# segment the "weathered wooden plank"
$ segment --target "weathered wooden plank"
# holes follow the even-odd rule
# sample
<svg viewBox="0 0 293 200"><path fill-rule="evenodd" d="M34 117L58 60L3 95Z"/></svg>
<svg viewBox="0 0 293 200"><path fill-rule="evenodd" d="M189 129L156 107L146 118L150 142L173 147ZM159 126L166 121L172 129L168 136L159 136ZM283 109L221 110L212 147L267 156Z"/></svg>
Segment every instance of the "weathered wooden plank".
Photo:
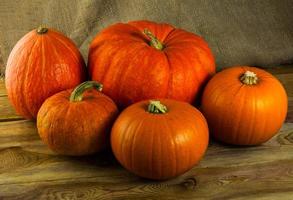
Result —
<svg viewBox="0 0 293 200"><path fill-rule="evenodd" d="M0 77L0 96L8 95L7 94L5 86L4 79L3 77Z"/></svg>
<svg viewBox="0 0 293 200"><path fill-rule="evenodd" d="M90 156L76 158L54 155L39 139L34 122L24 120L13 122L2 122L0 128L0 160L5 161L0 163L0 197L6 199L29 199L48 198L57 199L61 197L65 199L83 199L87 198L92 199L96 198L103 199L197 199L207 198L214 199L244 198L275 197L281 195L285 199L293 193L293 123L285 123L279 134L263 145L249 148L229 146L213 142L210 146L206 155L199 165L183 175L175 179L163 182L155 182L139 178L126 171L119 165L110 152L106 152Z"/></svg>
<svg viewBox="0 0 293 200"><path fill-rule="evenodd" d="M260 146L252 147L237 147L219 144L220 143L212 143L205 157L209 159L204 160L199 164L205 166L214 167L215 165L219 166L228 164L231 166L238 166L242 164L247 165L248 160L255 160L255 162L261 162L260 160L267 162L273 162L276 158L281 159L293 159L293 154L287 154L288 150L293 150L293 123L285 123L280 131L276 136L266 143ZM15 148L16 150L20 149L23 151L35 153L40 154L55 155L41 142L36 129L35 122L30 121L26 120L19 120L21 121L5 122L1 122L0 131L0 153L2 153L7 149ZM234 157L243 161L240 164ZM219 162L215 162L215 160L220 160L224 163ZM256 154L250 152L258 151L259 152ZM218 157L218 154L221 154L221 157ZM1 163L0 165L0 173L1 171ZM270 153L265 152L269 151Z"/></svg>
<svg viewBox="0 0 293 200"><path fill-rule="evenodd" d="M15 109L13 108L8 99L6 90L4 80L3 78L0 78L0 122L7 121L9 121L20 120L24 118L22 117L16 113Z"/></svg>
<svg viewBox="0 0 293 200"><path fill-rule="evenodd" d="M2 153L7 149L19 148L28 152L33 152L50 154L51 153L42 142L39 137L36 127L35 122L27 120L21 120L19 121L5 122L1 122L0 125L0 153ZM0 164L0 173L1 171L1 162Z"/></svg>
<svg viewBox="0 0 293 200"><path fill-rule="evenodd" d="M12 107L8 99L7 95L3 96L0 96L0 122L5 121L10 121L23 119L23 117L22 117L16 113L15 109Z"/></svg>
<svg viewBox="0 0 293 200"><path fill-rule="evenodd" d="M6 185L6 187L0 187L1 197L7 199L49 199L73 199L153 199L167 199L171 200L180 199L184 200L193 199L220 199L224 200L229 199L257 199L261 198L282 199L290 199L293 193L292 168L293 162L285 161L280 162L274 162L267 164L239 167L235 168L231 167L221 168L195 168L192 172L172 180L163 182L157 182L145 180L134 176L130 177L128 174L117 176L114 169L113 175L109 177L101 175L81 178L77 179L65 179L50 181ZM44 176L40 172L36 174ZM9 191L8 188L14 189Z"/></svg>

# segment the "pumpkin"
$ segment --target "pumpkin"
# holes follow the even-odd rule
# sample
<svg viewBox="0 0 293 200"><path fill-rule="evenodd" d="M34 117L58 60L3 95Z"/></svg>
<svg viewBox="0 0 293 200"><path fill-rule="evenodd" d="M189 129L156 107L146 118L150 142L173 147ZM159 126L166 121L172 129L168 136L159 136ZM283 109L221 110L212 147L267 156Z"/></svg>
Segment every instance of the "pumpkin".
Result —
<svg viewBox="0 0 293 200"><path fill-rule="evenodd" d="M119 162L128 170L142 177L159 180L168 179L182 174L197 164L204 154L208 145L208 129L206 121L202 114L194 107L187 103L169 99L159 99L150 101L143 101L136 103L125 109L114 123L111 133L111 145L113 153Z"/></svg>
<svg viewBox="0 0 293 200"><path fill-rule="evenodd" d="M111 97L117 103L120 108L124 108L133 103L143 100L157 98L168 98L193 103L196 99L205 83L215 72L215 62L211 51L204 39L194 34L167 24L160 24L148 21L135 21L127 23L117 23L105 29L98 34L91 43L88 58L89 71L91 79L100 82L104 85L104 93Z"/></svg>
<svg viewBox="0 0 293 200"><path fill-rule="evenodd" d="M244 66L238 66L223 70L215 75L208 83L204 91L202 99L202 111L208 122L211 134L216 139L225 143L237 145L257 145L267 141L276 134L281 127L286 117L288 102L286 93L280 82L273 76L269 73L259 68Z"/></svg>
<svg viewBox="0 0 293 200"><path fill-rule="evenodd" d="M112 124L118 114L118 109L114 102L107 96L100 92L102 88L102 85L95 82L89 81L83 83L76 87L73 91L70 89L60 92L50 97L44 102L39 111L37 117L37 124L38 132L42 140L54 151L59 154L77 156L90 154L101 151L110 145L110 136L109 136Z"/></svg>
<svg viewBox="0 0 293 200"><path fill-rule="evenodd" d="M82 57L77 48L71 40L55 30L41 27L28 33L17 42L10 54L7 63L5 75L5 83L9 99L15 109L19 114L28 119L35 119L38 111L45 99L54 94L60 91L74 87L80 83L85 79L85 65Z"/></svg>

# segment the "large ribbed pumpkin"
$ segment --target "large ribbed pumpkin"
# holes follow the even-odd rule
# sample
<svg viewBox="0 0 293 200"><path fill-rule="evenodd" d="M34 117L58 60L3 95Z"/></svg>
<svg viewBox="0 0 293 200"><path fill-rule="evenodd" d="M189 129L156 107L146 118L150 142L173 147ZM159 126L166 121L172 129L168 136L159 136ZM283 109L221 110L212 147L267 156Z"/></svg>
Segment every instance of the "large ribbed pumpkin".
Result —
<svg viewBox="0 0 293 200"><path fill-rule="evenodd" d="M211 134L218 140L226 143L238 145L256 145L265 142L275 135L281 127L285 119L287 111L288 101L286 93L281 83L273 76L264 70L253 67L243 66L229 68L222 71L215 75L208 83L204 91L202 101L202 111L208 122Z"/></svg>
<svg viewBox="0 0 293 200"><path fill-rule="evenodd" d="M36 118L37 113L44 100L50 96L62 90L71 88L82 82L85 78L85 67L83 59L79 51L72 41L61 33L54 30L43 27L39 27L39 28L28 33L17 42L9 56L5 74L5 82L8 95L10 101L18 113L28 119Z"/></svg>
<svg viewBox="0 0 293 200"><path fill-rule="evenodd" d="M127 23L120 23L110 26L99 33L90 44L90 48L88 60L91 79L100 82L104 85L104 93L111 97L117 103L119 107L124 107L141 100L155 98L169 98L193 103L200 91L203 85L215 71L215 65L214 58L208 45L202 38L194 34L167 24L160 24L148 21L135 21Z"/></svg>
<svg viewBox="0 0 293 200"><path fill-rule="evenodd" d="M168 179L182 174L197 164L204 154L208 145L208 141L209 137L208 128L206 121L202 114L194 107L187 103L169 99L159 99L154 101L142 101L134 104L125 109L114 123L111 134L111 144L113 152L118 161L128 170L142 177L159 180Z"/></svg>

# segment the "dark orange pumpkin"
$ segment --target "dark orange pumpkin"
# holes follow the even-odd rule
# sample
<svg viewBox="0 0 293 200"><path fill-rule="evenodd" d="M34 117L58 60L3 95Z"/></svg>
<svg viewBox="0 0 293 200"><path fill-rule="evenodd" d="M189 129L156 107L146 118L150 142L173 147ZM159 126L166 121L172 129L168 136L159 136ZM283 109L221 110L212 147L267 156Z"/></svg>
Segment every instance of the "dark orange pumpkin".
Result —
<svg viewBox="0 0 293 200"><path fill-rule="evenodd" d="M204 91L202 101L202 111L208 122L211 133L216 139L226 143L238 145L256 145L265 142L275 135L281 127L286 117L288 102L286 93L282 85L276 78L266 71L254 67L242 66L230 68L222 71L215 75L208 83Z"/></svg>
<svg viewBox="0 0 293 200"><path fill-rule="evenodd" d="M85 65L82 56L73 42L62 34L54 30L43 27L39 27L37 30L33 30L20 39L15 46L9 56L5 74L5 82L8 95L10 101L18 113L28 119L36 118L38 110L46 98L60 91L74 87L80 83L85 79Z"/></svg>
<svg viewBox="0 0 293 200"><path fill-rule="evenodd" d="M60 154L76 156L91 154L102 150L109 145L109 136L112 124L117 116L118 114L118 109L114 102L108 97L100 92L102 88L102 85L95 82L88 81L81 84L72 91L71 89L60 92L48 98L39 110L37 118L37 126L40 137L52 150ZM89 90L94 87L97 90Z"/></svg>
<svg viewBox="0 0 293 200"><path fill-rule="evenodd" d="M100 82L104 85L104 93L111 97L117 103L119 107L125 107L135 102L146 99L159 98L169 98L193 103L203 85L211 75L215 73L215 65L214 58L208 45L202 38L194 34L167 24L159 24L148 21L135 21L124 24L120 22L105 29L95 37L90 46L88 61L91 79Z"/></svg>
<svg viewBox="0 0 293 200"><path fill-rule="evenodd" d="M198 110L187 103L174 100L164 99L157 101L144 101L136 103L125 109L114 123L111 133L111 144L113 152L119 162L128 170L142 177L159 180L171 178L179 175L192 168L202 157L205 152L208 145L208 129L206 121L202 114Z"/></svg>

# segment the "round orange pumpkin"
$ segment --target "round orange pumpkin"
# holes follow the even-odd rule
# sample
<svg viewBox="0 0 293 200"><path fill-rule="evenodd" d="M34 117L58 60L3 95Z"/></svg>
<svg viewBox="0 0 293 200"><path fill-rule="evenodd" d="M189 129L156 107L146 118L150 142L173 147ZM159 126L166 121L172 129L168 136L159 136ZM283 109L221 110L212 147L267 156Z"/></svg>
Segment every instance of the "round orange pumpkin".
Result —
<svg viewBox="0 0 293 200"><path fill-rule="evenodd" d="M5 74L5 83L9 99L12 104L18 113L28 119L36 118L38 110L46 98L60 91L74 87L85 80L85 65L82 57L79 51L72 41L57 31L43 27L39 27L39 28L28 33L17 42L9 56Z"/></svg>
<svg viewBox="0 0 293 200"><path fill-rule="evenodd" d="M208 44L199 36L181 29L179 29L167 24L160 24L148 21L134 21L127 23L119 23L111 26L105 29L95 37L90 46L88 60L90 76L94 80L100 82L104 85L104 93L110 97L122 108L141 100L156 98L169 98L193 103L202 87L211 75L215 73L215 61Z"/></svg>
<svg viewBox="0 0 293 200"><path fill-rule="evenodd" d="M110 145L110 135L111 126L118 114L118 109L114 102L108 97L100 92L102 88L102 85L92 81L88 81L81 84L72 91L71 89L60 92L48 98L41 107L37 116L37 126L40 137L52 150L60 154L76 156L91 154L102 150ZM93 87L96 90L92 90Z"/></svg>
<svg viewBox="0 0 293 200"><path fill-rule="evenodd" d="M118 161L128 170L142 177L159 180L171 178L179 175L190 169L199 162L205 152L208 145L208 129L206 121L202 114L198 110L187 103L168 99L160 99L157 101L144 101L136 103L125 109L114 123L111 133L111 144L113 152Z"/></svg>
<svg viewBox="0 0 293 200"><path fill-rule="evenodd" d="M242 66L238 66L223 70L215 75L208 83L204 91L202 99L202 111L208 122L211 134L218 140L226 143L238 145L256 145L265 142L275 135L281 127L286 117L288 102L286 93L282 85L276 78L266 71L254 67Z"/></svg>

